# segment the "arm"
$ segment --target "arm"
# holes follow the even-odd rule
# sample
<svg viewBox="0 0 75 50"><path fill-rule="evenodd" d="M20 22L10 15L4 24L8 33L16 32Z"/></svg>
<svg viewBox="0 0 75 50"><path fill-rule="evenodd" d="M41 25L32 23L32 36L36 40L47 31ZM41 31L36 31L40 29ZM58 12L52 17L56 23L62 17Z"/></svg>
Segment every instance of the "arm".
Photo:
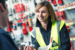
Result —
<svg viewBox="0 0 75 50"><path fill-rule="evenodd" d="M40 47L36 39L31 36L33 46L34 44L35 46L33 47L37 50L38 50L39 46Z"/></svg>
<svg viewBox="0 0 75 50"><path fill-rule="evenodd" d="M65 24L64 25L61 30L60 33L60 38L61 46L60 50L70 50L71 45L70 44L70 39L68 31Z"/></svg>
<svg viewBox="0 0 75 50"><path fill-rule="evenodd" d="M6 33L1 33L0 36L0 50L18 50L17 46L15 44L10 36Z"/></svg>

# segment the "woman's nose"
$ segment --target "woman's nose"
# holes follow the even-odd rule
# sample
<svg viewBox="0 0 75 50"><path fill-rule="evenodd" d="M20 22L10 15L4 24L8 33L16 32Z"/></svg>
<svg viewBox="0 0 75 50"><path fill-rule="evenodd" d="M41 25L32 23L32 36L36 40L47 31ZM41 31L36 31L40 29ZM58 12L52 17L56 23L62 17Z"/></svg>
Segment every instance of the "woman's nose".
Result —
<svg viewBox="0 0 75 50"><path fill-rule="evenodd" d="M41 11L39 14L40 18L42 15Z"/></svg>

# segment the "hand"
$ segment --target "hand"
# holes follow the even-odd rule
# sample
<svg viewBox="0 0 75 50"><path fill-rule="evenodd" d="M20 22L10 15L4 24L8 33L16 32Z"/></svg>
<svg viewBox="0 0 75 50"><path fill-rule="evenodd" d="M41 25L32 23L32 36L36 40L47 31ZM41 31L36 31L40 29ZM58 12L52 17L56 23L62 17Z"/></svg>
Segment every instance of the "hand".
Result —
<svg viewBox="0 0 75 50"><path fill-rule="evenodd" d="M36 49L28 45L29 46L25 46L25 50L36 50Z"/></svg>
<svg viewBox="0 0 75 50"><path fill-rule="evenodd" d="M32 47L28 45L29 46L25 46L25 50L32 50Z"/></svg>

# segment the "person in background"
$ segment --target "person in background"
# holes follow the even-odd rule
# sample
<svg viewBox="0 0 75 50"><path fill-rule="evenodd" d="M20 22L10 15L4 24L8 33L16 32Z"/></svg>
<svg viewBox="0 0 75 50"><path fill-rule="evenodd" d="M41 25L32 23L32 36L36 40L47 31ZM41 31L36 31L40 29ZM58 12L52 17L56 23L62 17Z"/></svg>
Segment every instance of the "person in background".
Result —
<svg viewBox="0 0 75 50"><path fill-rule="evenodd" d="M5 1L6 0L0 0L0 50L18 50L17 46L15 44L9 34L5 31L4 32L4 27L8 26L7 25L8 17L8 12L7 5Z"/></svg>
<svg viewBox="0 0 75 50"><path fill-rule="evenodd" d="M65 24L65 21L63 20L58 20L53 9L51 5L48 1L41 1L41 2L37 4L36 9L36 27L37 28L33 29L34 30L30 32L32 41L32 44L34 44L34 47L29 46L25 46L25 50L38 50L39 47L47 46L47 45L51 44L50 49L51 50L70 50L71 47L69 34Z"/></svg>

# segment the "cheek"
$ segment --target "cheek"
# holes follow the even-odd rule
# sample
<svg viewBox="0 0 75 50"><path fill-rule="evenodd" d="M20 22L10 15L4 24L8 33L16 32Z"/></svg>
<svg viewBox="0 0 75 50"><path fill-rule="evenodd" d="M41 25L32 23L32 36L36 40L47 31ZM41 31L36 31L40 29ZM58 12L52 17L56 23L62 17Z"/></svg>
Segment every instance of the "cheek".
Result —
<svg viewBox="0 0 75 50"><path fill-rule="evenodd" d="M8 18L8 10L6 10L6 14L5 12L6 15L6 18Z"/></svg>
<svg viewBox="0 0 75 50"><path fill-rule="evenodd" d="M6 15L8 16L8 8L6 11Z"/></svg>
<svg viewBox="0 0 75 50"><path fill-rule="evenodd" d="M47 14L46 13L45 18L48 19L49 15Z"/></svg>
<svg viewBox="0 0 75 50"><path fill-rule="evenodd" d="M39 13L36 13L36 17L40 16L39 15Z"/></svg>
<svg viewBox="0 0 75 50"><path fill-rule="evenodd" d="M50 16L47 14L43 14L43 16L48 17L46 16Z"/></svg>
<svg viewBox="0 0 75 50"><path fill-rule="evenodd" d="M8 20L8 10L6 10L5 13L6 23Z"/></svg>
<svg viewBox="0 0 75 50"><path fill-rule="evenodd" d="M43 14L43 16L48 16L45 14Z"/></svg>
<svg viewBox="0 0 75 50"><path fill-rule="evenodd" d="M39 15L39 13L36 13L36 15Z"/></svg>

